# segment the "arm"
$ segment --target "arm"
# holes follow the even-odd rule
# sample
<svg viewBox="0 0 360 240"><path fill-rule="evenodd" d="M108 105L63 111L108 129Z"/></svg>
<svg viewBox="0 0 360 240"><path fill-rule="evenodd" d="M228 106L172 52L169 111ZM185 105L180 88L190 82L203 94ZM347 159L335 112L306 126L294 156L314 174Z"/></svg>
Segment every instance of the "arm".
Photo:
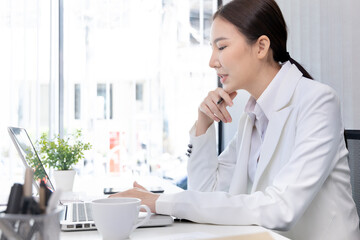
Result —
<svg viewBox="0 0 360 240"><path fill-rule="evenodd" d="M232 100L238 94L234 92L229 95L221 88L217 88L215 91L211 91L205 99L199 108L198 121L191 131L191 141L194 145L193 151L191 159L197 158L198 165L195 160L192 168L191 166L190 169L191 175L196 177L190 177L190 182L194 184L194 188L206 190L208 189L212 189L216 183L216 171L218 164L217 158L215 129L213 121L218 121L223 120L224 122L231 121L231 118L225 106L233 105ZM152 212L155 212L155 203L160 195L152 193L148 191L138 183L134 182L133 188L126 191L111 195L110 197L134 197L142 199L142 204L148 205ZM207 175L214 170L214 177L211 173L205 182L203 178L197 178L198 174L203 174ZM228 164L223 164L227 167L220 169L226 169L229 171L217 171L220 172L225 172L232 171L233 168L228 166ZM231 151L226 150L223 152L229 152L233 153L235 146L232 146ZM236 159L226 157L229 153L223 155L225 159ZM217 104L220 98L224 99L221 104ZM206 155L205 152L207 152L207 157L205 159L201 156ZM210 116L208 116L203 112L207 112ZM235 165L233 163L229 165Z"/></svg>
<svg viewBox="0 0 360 240"><path fill-rule="evenodd" d="M335 94L326 88L318 92L314 91L307 96L308 99L303 106L298 107L296 119L297 126L291 126L296 128L296 135L290 158L285 160L283 166L277 170L276 175L263 190L248 194L231 195L225 192L201 192L187 191L177 194L160 196L156 204L156 209L158 213L168 214L198 222L221 224L249 225L254 224L273 229L288 230L301 217L320 190L323 184L339 159L343 157L343 153L339 151L342 127L339 104Z"/></svg>
<svg viewBox="0 0 360 240"><path fill-rule="evenodd" d="M237 93L235 92L228 94L222 88L218 88L210 92L200 105L198 112L198 119L195 125L190 132L190 142L193 146L191 156L188 162L188 189L203 191L227 190L229 186L229 176L231 176L233 172L233 167L236 160L235 154L236 150L236 135L229 145L223 152L218 159L217 152L216 137L214 121L223 121L224 123L232 121L231 117L226 108L228 106L232 106L233 104L232 100L236 97ZM218 100L222 98L222 102Z"/></svg>
<svg viewBox="0 0 360 240"><path fill-rule="evenodd" d="M216 136L215 126L212 124L204 135L197 137L194 136L194 127L190 132L190 141L193 146L191 155L188 161L187 171L188 173L188 190L209 192L214 191L228 191L231 179L234 171L237 158L237 151L236 147L238 139L237 140L238 133L235 134L233 138L223 152L219 156L217 155Z"/></svg>

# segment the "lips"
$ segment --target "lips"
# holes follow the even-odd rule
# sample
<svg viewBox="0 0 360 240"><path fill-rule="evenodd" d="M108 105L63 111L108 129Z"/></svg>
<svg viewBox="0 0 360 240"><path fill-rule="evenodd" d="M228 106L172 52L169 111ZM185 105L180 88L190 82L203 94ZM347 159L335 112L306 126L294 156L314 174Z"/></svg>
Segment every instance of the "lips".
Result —
<svg viewBox="0 0 360 240"><path fill-rule="evenodd" d="M216 74L219 76L220 80L221 83L224 84L228 76L228 74Z"/></svg>

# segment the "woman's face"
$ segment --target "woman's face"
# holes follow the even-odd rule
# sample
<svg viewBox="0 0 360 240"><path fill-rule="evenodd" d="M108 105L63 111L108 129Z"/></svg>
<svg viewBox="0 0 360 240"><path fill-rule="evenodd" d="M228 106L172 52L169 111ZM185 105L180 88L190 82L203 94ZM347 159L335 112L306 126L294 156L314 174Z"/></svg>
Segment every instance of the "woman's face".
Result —
<svg viewBox="0 0 360 240"><path fill-rule="evenodd" d="M224 89L227 93L231 93L239 89L244 89L250 92L254 88L255 79L253 79L256 75L257 64L258 64L256 55L252 46L248 43L246 39L237 29L234 25L225 20L220 17L216 17L212 25L211 36L212 54L209 65L216 70Z"/></svg>

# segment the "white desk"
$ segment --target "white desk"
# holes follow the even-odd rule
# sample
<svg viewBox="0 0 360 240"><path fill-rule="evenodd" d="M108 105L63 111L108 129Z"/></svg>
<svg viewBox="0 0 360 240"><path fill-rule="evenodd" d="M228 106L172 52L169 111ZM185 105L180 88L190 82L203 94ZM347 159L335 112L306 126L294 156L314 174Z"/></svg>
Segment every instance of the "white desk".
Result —
<svg viewBox="0 0 360 240"><path fill-rule="evenodd" d="M144 239L151 240L184 240L207 239L220 237L242 235L263 232L269 232L274 240L284 240L289 239L259 226L226 226L216 225L200 224L185 222L175 222L173 225L164 227L142 228L136 229L130 236L129 240L140 240ZM101 234L97 231L80 231L78 232L61 232L60 237L61 240L101 240Z"/></svg>
<svg viewBox="0 0 360 240"><path fill-rule="evenodd" d="M221 237L248 234L268 231L275 240L283 240L287 238L258 226L227 226L203 224L199 224L187 222L174 222L174 225L163 227L141 228L136 229L130 236L130 240L138 240L142 239L155 240L189 240ZM77 179L78 189L96 195L102 194L103 187L117 187L121 186L125 189L131 188L133 180L130 176L124 177L107 177L101 178L96 178L96 182L93 178ZM97 231L79 231L77 232L61 232L60 237L61 240L101 240L101 234ZM142 177L138 183L145 184L150 183L150 186L163 186L166 193L173 193L181 191L179 188L162 179L151 177Z"/></svg>
<svg viewBox="0 0 360 240"><path fill-rule="evenodd" d="M262 232L269 232L275 240L285 240L286 238L274 232L258 226L228 226L204 224L199 224L187 222L174 222L174 225L163 227L141 228L136 229L130 236L129 240L139 240L143 239L150 240L184 240L207 239L221 237L243 235ZM81 190L83 192L92 194L94 196L101 196L102 192L104 186L109 187L118 187L118 185L125 185L124 189L130 188L133 180L128 178L125 179L116 177L108 179L109 178L90 178L78 179L77 183L78 191ZM78 231L76 232L60 232L60 240L101 240L102 238L98 231ZM159 183L153 183L150 185L154 185L158 184L164 187L166 193L178 192L180 189L165 181L158 179ZM146 179L139 183L144 183L153 182L153 180L144 178ZM81 193L73 195L81 198ZM92 198L91 196L87 196L91 199Z"/></svg>

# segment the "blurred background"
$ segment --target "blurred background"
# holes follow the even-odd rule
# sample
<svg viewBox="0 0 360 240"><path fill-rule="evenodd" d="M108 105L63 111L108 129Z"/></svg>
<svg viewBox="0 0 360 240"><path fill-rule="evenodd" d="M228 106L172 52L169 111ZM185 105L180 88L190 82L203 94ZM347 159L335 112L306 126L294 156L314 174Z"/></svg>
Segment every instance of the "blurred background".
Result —
<svg viewBox="0 0 360 240"><path fill-rule="evenodd" d="M196 120L198 106L207 93L218 85L216 72L208 67L211 50L209 39L212 15L220 4L229 1L210 0L0 0L0 112L0 192L8 192L13 182L22 182L24 167L7 133L7 126L19 126L27 129L34 143L43 133L66 135L82 128L85 140L94 146L76 166L78 176L92 178L106 175L119 176L125 175L140 176L153 175L179 183L186 177L186 154L189 130ZM292 57L300 62L316 79L333 87L339 95L342 107L345 128L360 128L360 111L356 106L359 101L360 50L356 40L360 35L358 26L360 22L360 2L356 0L344 1L277 0L282 10L289 29L288 49ZM236 131L237 121L248 98L247 92L239 91L235 106L230 109L234 123L219 126L219 152L223 149Z"/></svg>
<svg viewBox="0 0 360 240"><path fill-rule="evenodd" d="M6 131L6 126L20 126L26 128L33 142L39 138L42 132L49 132L51 136L58 133L65 135L72 133L75 129L82 129L84 139L92 144L92 150L86 152L85 159L75 166L79 176L85 175L98 176L105 174L121 175L130 173L136 175L146 175L150 174L176 181L186 176L186 152L188 141L188 132L197 117L197 106L206 94L217 86L216 73L207 66L211 52L209 36L213 13L217 8L217 1L209 0L74 0L24 0L20 1L0 0L0 77L1 81L0 160L0 182L4 191L17 181L23 182L23 166Z"/></svg>

